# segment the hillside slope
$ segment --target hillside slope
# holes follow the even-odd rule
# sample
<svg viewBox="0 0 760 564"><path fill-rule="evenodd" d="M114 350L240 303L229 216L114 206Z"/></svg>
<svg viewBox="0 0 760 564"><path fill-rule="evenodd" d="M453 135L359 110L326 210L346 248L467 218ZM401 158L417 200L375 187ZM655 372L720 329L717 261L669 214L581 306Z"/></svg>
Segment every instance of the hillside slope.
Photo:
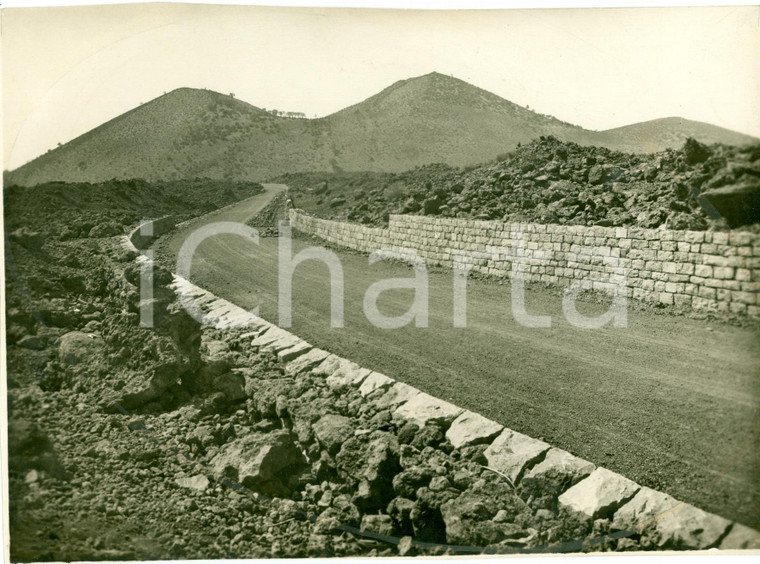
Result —
<svg viewBox="0 0 760 564"><path fill-rule="evenodd" d="M741 146L758 142L758 139L730 130L709 124L677 117L668 117L639 123L600 132L597 137L604 139L609 137L611 144L615 138L632 147L636 147L638 151L647 153L658 152L667 148L680 148L689 137L707 144L721 143L720 144ZM599 146L607 146L603 141Z"/></svg>
<svg viewBox="0 0 760 564"><path fill-rule="evenodd" d="M371 171L398 172L437 161L459 166L486 161L546 134L582 145L596 145L627 152L650 152L681 146L688 136L706 143L747 144L753 138L707 124L671 118L596 133L532 111L452 77L434 73L398 82L368 99L324 118L308 120L280 117L229 96L205 90L180 88L134 109L7 174L6 182L26 186L54 180L97 182L115 178L139 178L158 180L200 177L234 180L262 180L288 172L311 171Z"/></svg>

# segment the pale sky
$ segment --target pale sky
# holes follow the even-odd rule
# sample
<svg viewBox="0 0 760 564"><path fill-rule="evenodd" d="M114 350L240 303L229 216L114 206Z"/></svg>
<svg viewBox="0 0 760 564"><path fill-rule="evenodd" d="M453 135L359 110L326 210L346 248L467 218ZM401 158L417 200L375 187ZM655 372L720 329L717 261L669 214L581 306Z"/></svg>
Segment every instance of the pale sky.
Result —
<svg viewBox="0 0 760 564"><path fill-rule="evenodd" d="M514 102L586 128L600 130L661 117L677 116L704 121L760 137L760 7L462 11L455 12L363 10L162 4L133 5L7 9L2 14L4 170L14 168L120 114L182 85L229 93L256 106L323 116L369 97L398 80L435 71L450 74Z"/></svg>

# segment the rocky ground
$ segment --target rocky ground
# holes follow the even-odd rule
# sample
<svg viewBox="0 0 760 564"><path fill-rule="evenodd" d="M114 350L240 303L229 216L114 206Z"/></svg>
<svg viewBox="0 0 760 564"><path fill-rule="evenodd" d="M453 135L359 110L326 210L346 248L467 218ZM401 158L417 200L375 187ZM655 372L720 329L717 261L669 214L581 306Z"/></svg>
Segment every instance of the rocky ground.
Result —
<svg viewBox="0 0 760 564"><path fill-rule="evenodd" d="M262 192L261 184L250 182L233 182L203 179L159 182L149 182L139 179L114 180L97 184L54 182L29 187L7 186L3 189L6 231L16 242L31 242L29 232L40 234L38 246L44 241L66 241L75 239L108 237L122 234L129 227L142 220L170 214L179 222L217 209Z"/></svg>
<svg viewBox="0 0 760 564"><path fill-rule="evenodd" d="M387 224L389 214L417 214L544 223L700 230L735 228L755 229L760 221L760 147L704 146L691 139L681 149L650 155L634 155L558 141L552 137L543 137L483 165L459 169L440 164L421 167L399 174L359 173L301 173L284 175L278 180L289 185L296 206L318 216L376 225Z"/></svg>
<svg viewBox="0 0 760 564"><path fill-rule="evenodd" d="M359 388L351 380L368 374L354 365L325 377L307 359L288 368L264 347L255 347L244 329L221 331L200 326L177 303L169 272L158 267L153 271L153 327L140 326L139 266L134 252L124 250L118 237L53 238L37 224L30 226L33 237L10 237L6 247L14 256L7 269L7 335L11 557L17 561L442 554L530 551L597 551L663 547L655 537L612 530L611 514L580 515L559 509L558 496L593 469L581 463L571 475L542 470L542 456L533 457L519 474L510 476L489 469L484 435L466 436L452 432L450 415L422 421L399 417L394 408L404 399L404 387L368 377Z"/></svg>
<svg viewBox="0 0 760 564"><path fill-rule="evenodd" d="M287 202L290 196L285 192L275 195L270 202L256 215L245 223L257 229L260 236L265 237L277 236L279 232L278 226L280 221L289 221Z"/></svg>
<svg viewBox="0 0 760 564"><path fill-rule="evenodd" d="M145 215L182 212L187 217L257 193L259 185L235 185L213 200L200 182L180 194L180 184L148 190L142 180L106 186L52 184L33 190L12 188L6 191L6 302L11 556L14 561L159 559L558 552L703 548L723 541L676 535L664 540L659 531L630 532L614 521L614 505L588 515L569 511L558 502L561 495L595 469L591 464L554 449L520 460L519 469L512 475L489 468L493 437L485 423L456 427L452 413L432 417L400 416L397 407L409 398L405 385L388 382L351 363L335 366L314 351L286 364L245 329L221 330L201 326L179 305L169 271L156 266L151 274L153 326L141 326L140 266L135 253L124 248L120 236ZM265 229L284 214L285 202L279 196L252 223ZM143 196L157 207L147 214Z"/></svg>
<svg viewBox="0 0 760 564"><path fill-rule="evenodd" d="M313 373L286 374L271 353L258 353L241 333L204 330L170 302L164 271L155 278L168 307L157 313L156 329L138 328L132 255L121 252L105 294L76 302L80 307L9 346L11 546L13 560L213 558L279 556L442 553L446 548L413 546L412 540L511 550L555 546L603 531L610 524L557 515L551 482L514 491L507 479L484 468L483 445L454 449L445 437L445 421L420 427L391 419L394 402L381 387L368 395ZM365 532L391 536L391 543L377 540ZM618 540L593 546L613 548ZM103 242L99 249L116 251Z"/></svg>
<svg viewBox="0 0 760 564"><path fill-rule="evenodd" d="M500 476L481 468L482 447L455 450L444 440L444 424L418 428L392 421L389 407L366 401L359 392L326 383L324 377L310 374L288 375L270 353L259 354L244 335L203 329L176 304L167 271L155 272L155 328L139 328L137 274L133 253L122 251L117 238L77 242L79 271L89 288L46 301L34 299L32 315L16 307L8 311L13 332L8 351L11 552L13 560L140 559L382 554L444 551L413 546L408 539L400 547L360 534L364 531L436 543L472 544L519 548L579 539L592 524L556 519L551 503L540 513L515 494Z"/></svg>

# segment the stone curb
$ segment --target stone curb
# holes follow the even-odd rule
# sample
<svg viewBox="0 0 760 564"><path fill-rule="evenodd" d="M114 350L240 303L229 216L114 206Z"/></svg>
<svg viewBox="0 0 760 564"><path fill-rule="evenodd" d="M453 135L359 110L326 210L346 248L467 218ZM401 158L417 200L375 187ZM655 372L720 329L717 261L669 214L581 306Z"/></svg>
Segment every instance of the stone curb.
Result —
<svg viewBox="0 0 760 564"><path fill-rule="evenodd" d="M476 413L463 409L382 374L363 368L351 361L317 348L289 332L202 288L175 274L172 286L184 304L191 302L203 315L203 323L216 328L250 328L251 345L261 351L275 353L287 373L295 374L307 371L324 376L331 387L356 386L364 397L380 390L386 390L380 401L394 408L393 417L422 426L430 420L450 424L446 436L455 448L476 444L488 444L484 454L491 469L507 477L515 487L536 472L551 472L568 477L569 486L559 497L559 510L592 519L609 518L614 530L631 531L655 540L659 546L669 545L694 550L717 548L724 550L760 549L760 532L675 499L668 495L642 486L619 474L593 464L543 442L507 428ZM127 237L123 237L123 248L139 252ZM145 262L148 258L141 254L136 261Z"/></svg>
<svg viewBox="0 0 760 564"><path fill-rule="evenodd" d="M642 486L618 474L567 453L550 445L509 429L476 413L463 409L382 374L360 367L355 363L317 348L292 334L206 291L175 275L174 287L178 294L190 297L207 313L203 320L215 326L244 325L251 327L252 346L258 346L260 351L272 351L283 362L287 373L294 374L310 370L325 377L329 386L356 386L365 397L381 389L387 390L377 401L394 407L394 417L422 426L430 420L451 423L446 436L456 448L476 444L488 444L485 454L491 468L507 476L517 486L532 472L554 472L572 476L575 483L559 496L560 509L594 519L604 517L611 519L614 529L631 531L656 538L658 545L672 544L683 549L760 549L760 532L676 500L670 496Z"/></svg>

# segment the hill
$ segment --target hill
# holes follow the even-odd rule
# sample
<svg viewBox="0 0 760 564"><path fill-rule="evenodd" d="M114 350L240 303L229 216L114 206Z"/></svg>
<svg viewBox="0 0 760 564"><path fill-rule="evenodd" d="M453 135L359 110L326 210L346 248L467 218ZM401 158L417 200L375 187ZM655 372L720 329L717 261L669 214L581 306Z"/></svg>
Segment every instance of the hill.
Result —
<svg viewBox="0 0 760 564"><path fill-rule="evenodd" d="M705 123L677 117L668 117L639 123L600 132L599 136L622 139L630 146L638 148L638 152L651 153L661 151L666 148L680 148L689 137L707 144L712 144L716 143L739 146L757 143L758 139L723 128ZM599 146L606 146L603 142Z"/></svg>
<svg viewBox="0 0 760 564"><path fill-rule="evenodd" d="M300 119L284 117L212 91L181 88L131 110L7 174L6 181L12 184L31 185L49 181L96 182L117 178L160 180L200 177L233 180L263 180L288 172L322 171L327 172L356 171L399 172L438 161L457 166L486 161L543 135L587 146L596 145L619 151L646 153L680 146L688 136L706 143L747 144L754 138L706 124L673 117L601 132L593 132L532 111L455 78L436 73L397 82L365 101L320 119Z"/></svg>

